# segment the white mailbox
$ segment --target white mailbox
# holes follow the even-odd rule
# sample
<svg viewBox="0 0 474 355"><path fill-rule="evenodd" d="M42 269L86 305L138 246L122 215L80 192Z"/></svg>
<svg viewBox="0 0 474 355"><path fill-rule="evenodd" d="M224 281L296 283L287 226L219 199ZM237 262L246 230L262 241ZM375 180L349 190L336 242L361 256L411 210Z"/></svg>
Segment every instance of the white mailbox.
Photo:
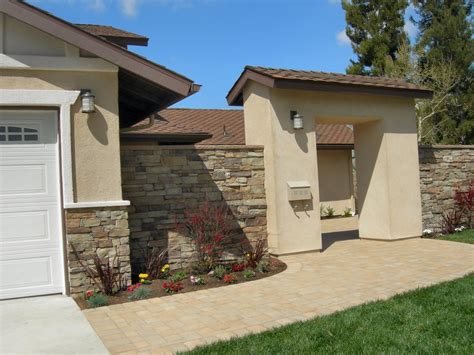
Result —
<svg viewBox="0 0 474 355"><path fill-rule="evenodd" d="M310 200L312 199L311 190L311 186L309 182L305 181L289 181L287 182L288 188L288 197L289 201L293 201Z"/></svg>

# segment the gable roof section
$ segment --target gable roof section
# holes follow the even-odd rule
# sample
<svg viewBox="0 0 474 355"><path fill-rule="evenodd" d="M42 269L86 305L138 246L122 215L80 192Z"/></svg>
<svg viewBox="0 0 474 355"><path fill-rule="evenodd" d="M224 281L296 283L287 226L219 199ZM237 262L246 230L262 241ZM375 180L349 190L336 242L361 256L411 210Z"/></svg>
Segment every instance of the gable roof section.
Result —
<svg viewBox="0 0 474 355"><path fill-rule="evenodd" d="M144 120L138 123L133 127L138 130L121 133L121 137L130 140L147 139L154 139L159 141L165 138L167 143L172 142L172 136L176 135L177 138L183 138L184 134L188 134L189 138L193 138L193 140L186 143L196 143L199 145L246 145L245 136L244 113L242 110L211 109L165 109L156 114L154 124L150 127L147 126L148 120ZM317 143L319 147L327 146L352 148L354 141L352 129L345 125L337 124L316 124ZM209 136L197 142L193 135L205 135ZM178 142L184 142L182 139ZM139 129L142 125L143 129Z"/></svg>
<svg viewBox="0 0 474 355"><path fill-rule="evenodd" d="M191 79L166 68L132 52L97 35L92 34L64 20L54 16L47 12L21 1L11 0L1 0L0 5L0 11L14 18L66 42L93 54L119 67L119 103L121 126L128 126L142 119L159 110L169 106L198 91L200 86L193 83ZM127 90L127 86L132 86L136 90Z"/></svg>
<svg viewBox="0 0 474 355"><path fill-rule="evenodd" d="M382 95L389 95L415 97L422 98L429 98L433 95L430 90L422 88L416 85L403 80L393 79L382 77L338 74L315 71L282 69L253 66L246 66L244 70L227 95L227 100L229 105L239 106L243 105L243 87L248 80L252 80L272 88L292 89L326 91L337 92L353 92L368 93Z"/></svg>

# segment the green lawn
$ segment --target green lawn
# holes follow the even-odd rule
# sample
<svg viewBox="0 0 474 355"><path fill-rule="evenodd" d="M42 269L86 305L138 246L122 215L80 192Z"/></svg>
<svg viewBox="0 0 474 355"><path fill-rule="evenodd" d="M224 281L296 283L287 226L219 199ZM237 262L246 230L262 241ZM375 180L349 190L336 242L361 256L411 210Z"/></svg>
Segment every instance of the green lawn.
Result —
<svg viewBox="0 0 474 355"><path fill-rule="evenodd" d="M461 232L456 233L447 235L440 237L440 239L458 242L468 243L470 244L474 244L474 229L468 229Z"/></svg>
<svg viewBox="0 0 474 355"><path fill-rule="evenodd" d="M386 301L379 301L359 306L343 311L304 322L300 322L258 334L197 348L189 353L194 354L298 354L321 353L359 354L364 353L374 354L385 353L429 353L474 354L474 273L460 279L398 295Z"/></svg>

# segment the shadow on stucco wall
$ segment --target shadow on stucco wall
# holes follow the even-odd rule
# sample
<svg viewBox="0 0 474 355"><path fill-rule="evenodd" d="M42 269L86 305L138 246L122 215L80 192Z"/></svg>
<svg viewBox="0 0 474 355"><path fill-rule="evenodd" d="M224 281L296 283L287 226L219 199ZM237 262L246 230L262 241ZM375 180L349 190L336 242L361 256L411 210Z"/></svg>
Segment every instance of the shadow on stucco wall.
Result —
<svg viewBox="0 0 474 355"><path fill-rule="evenodd" d="M169 261L173 267L186 267L190 262L194 254L194 247L190 240L177 227L177 223L183 220L185 211L191 212L207 202L211 205L225 205L232 211L231 231L224 249L223 260L235 260L242 256L242 243L253 242L260 237L266 237L266 208L264 182L263 149L242 146L229 148L221 147L165 146L123 146L121 154L122 160L122 183L124 199L130 200L129 217L132 272L140 273L143 262L141 250L150 239L153 245L169 249Z"/></svg>

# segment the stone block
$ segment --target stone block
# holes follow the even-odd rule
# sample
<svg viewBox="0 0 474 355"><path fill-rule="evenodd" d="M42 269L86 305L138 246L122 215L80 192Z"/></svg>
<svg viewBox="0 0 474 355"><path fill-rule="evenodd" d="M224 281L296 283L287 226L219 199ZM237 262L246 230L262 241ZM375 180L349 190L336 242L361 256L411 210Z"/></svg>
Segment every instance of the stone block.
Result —
<svg viewBox="0 0 474 355"><path fill-rule="evenodd" d="M81 225L84 227L91 227L100 226L101 222L101 220L97 218L90 218L86 219L82 219L81 221Z"/></svg>

